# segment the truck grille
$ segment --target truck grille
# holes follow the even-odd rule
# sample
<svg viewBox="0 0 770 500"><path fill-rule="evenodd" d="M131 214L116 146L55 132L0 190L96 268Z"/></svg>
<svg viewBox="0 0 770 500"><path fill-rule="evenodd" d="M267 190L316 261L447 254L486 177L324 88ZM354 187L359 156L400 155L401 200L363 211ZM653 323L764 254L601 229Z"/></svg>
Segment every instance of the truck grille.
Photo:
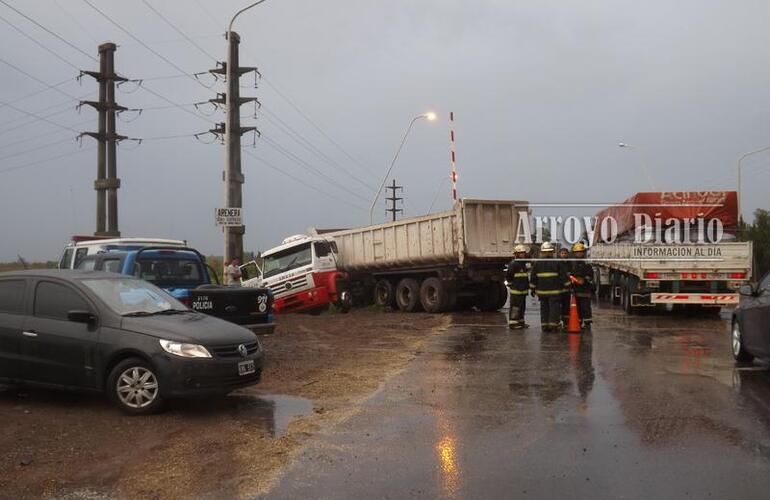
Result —
<svg viewBox="0 0 770 500"><path fill-rule="evenodd" d="M295 277L270 286L271 289L275 297L280 297L291 294L298 290L302 290L307 287L309 275L304 275L302 276Z"/></svg>
<svg viewBox="0 0 770 500"><path fill-rule="evenodd" d="M219 346L213 346L208 349L218 357L225 358L229 358L242 357L242 356L238 349L239 344L231 344L233 345ZM258 351L258 342L243 343L247 351L247 355L251 355Z"/></svg>

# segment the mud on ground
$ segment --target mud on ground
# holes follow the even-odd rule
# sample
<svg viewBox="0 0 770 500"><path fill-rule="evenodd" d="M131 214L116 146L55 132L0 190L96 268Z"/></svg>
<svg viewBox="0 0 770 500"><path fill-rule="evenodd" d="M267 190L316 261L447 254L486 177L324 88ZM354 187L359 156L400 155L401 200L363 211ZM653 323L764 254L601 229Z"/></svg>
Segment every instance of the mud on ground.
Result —
<svg viewBox="0 0 770 500"><path fill-rule="evenodd" d="M276 334L262 338L267 354L262 383L224 398L171 402L163 413L146 417L127 417L108 404L102 396L36 389L0 388L0 498L88 498L117 497L121 498L236 497L252 496L267 490L309 437L324 427L350 416L358 402L376 390L382 382L405 366L422 344L433 333L440 331L450 323L447 316L359 310L349 314L289 315L280 317Z"/></svg>

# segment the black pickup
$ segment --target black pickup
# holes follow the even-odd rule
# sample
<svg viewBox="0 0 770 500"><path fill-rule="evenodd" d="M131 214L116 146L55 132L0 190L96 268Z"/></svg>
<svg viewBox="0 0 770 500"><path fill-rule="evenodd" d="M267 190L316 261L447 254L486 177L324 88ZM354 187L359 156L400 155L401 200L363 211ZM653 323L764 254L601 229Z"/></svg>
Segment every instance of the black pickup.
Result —
<svg viewBox="0 0 770 500"><path fill-rule="evenodd" d="M190 291L190 306L193 310L218 317L243 326L252 326L270 322L269 314L271 310L270 298L267 288L245 288L228 287L217 285L205 285Z"/></svg>

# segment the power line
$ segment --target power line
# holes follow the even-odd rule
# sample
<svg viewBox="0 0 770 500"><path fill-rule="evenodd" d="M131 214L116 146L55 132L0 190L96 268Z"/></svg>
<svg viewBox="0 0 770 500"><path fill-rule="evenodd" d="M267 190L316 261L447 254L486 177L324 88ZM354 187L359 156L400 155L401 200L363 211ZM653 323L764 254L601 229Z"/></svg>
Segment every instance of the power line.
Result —
<svg viewBox="0 0 770 500"><path fill-rule="evenodd" d="M32 141L41 137L38 133L36 135L5 144L0 146L0 150L26 143ZM80 122L78 122L72 125L74 127L78 127L83 124L92 122L92 119L88 119ZM67 130L59 130L59 131L50 132L49 136L59 134Z"/></svg>
<svg viewBox="0 0 770 500"><path fill-rule="evenodd" d="M94 61L98 61L95 57L87 53L81 49L59 35L55 32L46 27L39 23L4 0L0 0L0 3L11 9L18 14L53 36L75 50L86 56Z"/></svg>
<svg viewBox="0 0 770 500"><path fill-rule="evenodd" d="M377 190L365 181L328 156L302 136L293 128L268 108L264 106L264 111L266 112L268 121L279 122L276 126L283 129L284 133L294 138L295 141L308 151L318 156L331 166L336 167L340 169L358 183L371 191Z"/></svg>
<svg viewBox="0 0 770 500"><path fill-rule="evenodd" d="M304 186L325 196L337 202L340 202L356 209L366 211L367 209L359 205L346 201L346 200L322 190L316 186L310 184L288 172L283 170L248 150L243 150L247 155L259 161L269 168L297 182Z"/></svg>
<svg viewBox="0 0 770 500"><path fill-rule="evenodd" d="M55 84L49 85L46 84L46 88L27 94L9 102L13 103L17 103L24 100L42 93L70 82L75 81L75 78L69 78L67 79ZM6 62L1 60L0 60L0 62Z"/></svg>
<svg viewBox="0 0 770 500"><path fill-rule="evenodd" d="M202 53L210 58L215 61L218 61L218 59L203 48L190 37L169 20L146 0L141 1L154 13L159 17L175 31L191 44Z"/></svg>
<svg viewBox="0 0 770 500"><path fill-rule="evenodd" d="M263 135L262 139L266 144L304 169L311 171L318 175L320 179L334 187L347 193L363 201L367 202L368 200L357 193L349 189L344 186L334 182L330 179L321 171L293 153L289 151L277 142Z"/></svg>
<svg viewBox="0 0 770 500"><path fill-rule="evenodd" d="M65 82L63 82L56 84L50 84L38 78L17 66L1 58L0 57L0 62L33 80L45 86L45 89L28 95L24 97L11 102L17 102L30 96L35 95L43 91L51 89L56 91L61 94L72 99L76 99L74 96L57 88Z"/></svg>
<svg viewBox="0 0 770 500"><path fill-rule="evenodd" d="M81 0L108 21L149 51L178 71L182 74L189 76L189 73L180 67L170 59L167 58L155 50L132 33L95 6L88 0ZM194 81L205 88L207 88L204 84L194 77L189 77Z"/></svg>
<svg viewBox="0 0 770 500"><path fill-rule="evenodd" d="M29 112L17 107L14 105L4 101L0 101L0 105L6 106L19 112L26 115L36 118L37 120L46 122L57 127L69 130L78 133L79 131L68 126L50 120L43 116L38 115L34 113Z"/></svg>
<svg viewBox="0 0 770 500"><path fill-rule="evenodd" d="M15 157L20 156L27 153L33 152L50 147L61 144L65 142L78 140L76 139L78 138L68 137L67 138L50 143L25 150L15 153L0 157L0 160L4 160Z"/></svg>
<svg viewBox="0 0 770 500"><path fill-rule="evenodd" d="M72 102L77 102L93 93L89 92L75 99L71 99L67 101L40 109L34 111L34 113L39 113L64 106L68 106L62 109L44 116L44 118L49 118L53 116L56 116L70 110L74 110L77 108L69 106ZM41 120L38 118L34 118L21 123L16 120L11 120L1 123L0 125L12 123L13 125L4 129L0 129L0 135L1 135L9 131L15 130L30 124L35 123Z"/></svg>
<svg viewBox="0 0 770 500"><path fill-rule="evenodd" d="M40 42L35 38L26 33L26 32L9 21L4 17L0 14L0 19L13 29L26 38L44 50L48 52L64 63L72 67L77 70L79 70L78 66L71 62L48 47L44 44Z"/></svg>
<svg viewBox="0 0 770 500"><path fill-rule="evenodd" d="M84 152L91 151L95 150L97 148L94 146L82 149L73 152L62 154L52 157L8 168L0 170L0 173L6 173L12 171L18 170L37 165L51 161L56 160L67 157L73 156Z"/></svg>

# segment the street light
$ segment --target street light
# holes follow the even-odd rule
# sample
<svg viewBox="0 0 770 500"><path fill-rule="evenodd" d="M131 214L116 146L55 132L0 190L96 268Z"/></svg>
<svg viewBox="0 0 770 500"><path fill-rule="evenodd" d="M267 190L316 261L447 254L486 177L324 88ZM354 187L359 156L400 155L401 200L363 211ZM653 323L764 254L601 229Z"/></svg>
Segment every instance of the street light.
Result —
<svg viewBox="0 0 770 500"><path fill-rule="evenodd" d="M746 157L766 151L770 150L770 146L768 146L748 152L739 157L737 161L737 202L738 222L740 225L741 215L741 174L742 162Z"/></svg>
<svg viewBox="0 0 770 500"><path fill-rule="evenodd" d="M370 225L373 224L373 211L380 194L395 164L402 149L413 126L416 121L423 118L432 121L436 120L437 116L435 112L426 112L426 113L415 116L411 121L406 131L389 167L376 193L369 210L369 221Z"/></svg>
<svg viewBox="0 0 770 500"><path fill-rule="evenodd" d="M639 156L640 162L644 175L645 175L650 186L653 191L657 191L651 177L645 161L644 160L644 156L641 152L638 147L622 142L621 141L618 145L619 148L634 149L639 151Z"/></svg>

